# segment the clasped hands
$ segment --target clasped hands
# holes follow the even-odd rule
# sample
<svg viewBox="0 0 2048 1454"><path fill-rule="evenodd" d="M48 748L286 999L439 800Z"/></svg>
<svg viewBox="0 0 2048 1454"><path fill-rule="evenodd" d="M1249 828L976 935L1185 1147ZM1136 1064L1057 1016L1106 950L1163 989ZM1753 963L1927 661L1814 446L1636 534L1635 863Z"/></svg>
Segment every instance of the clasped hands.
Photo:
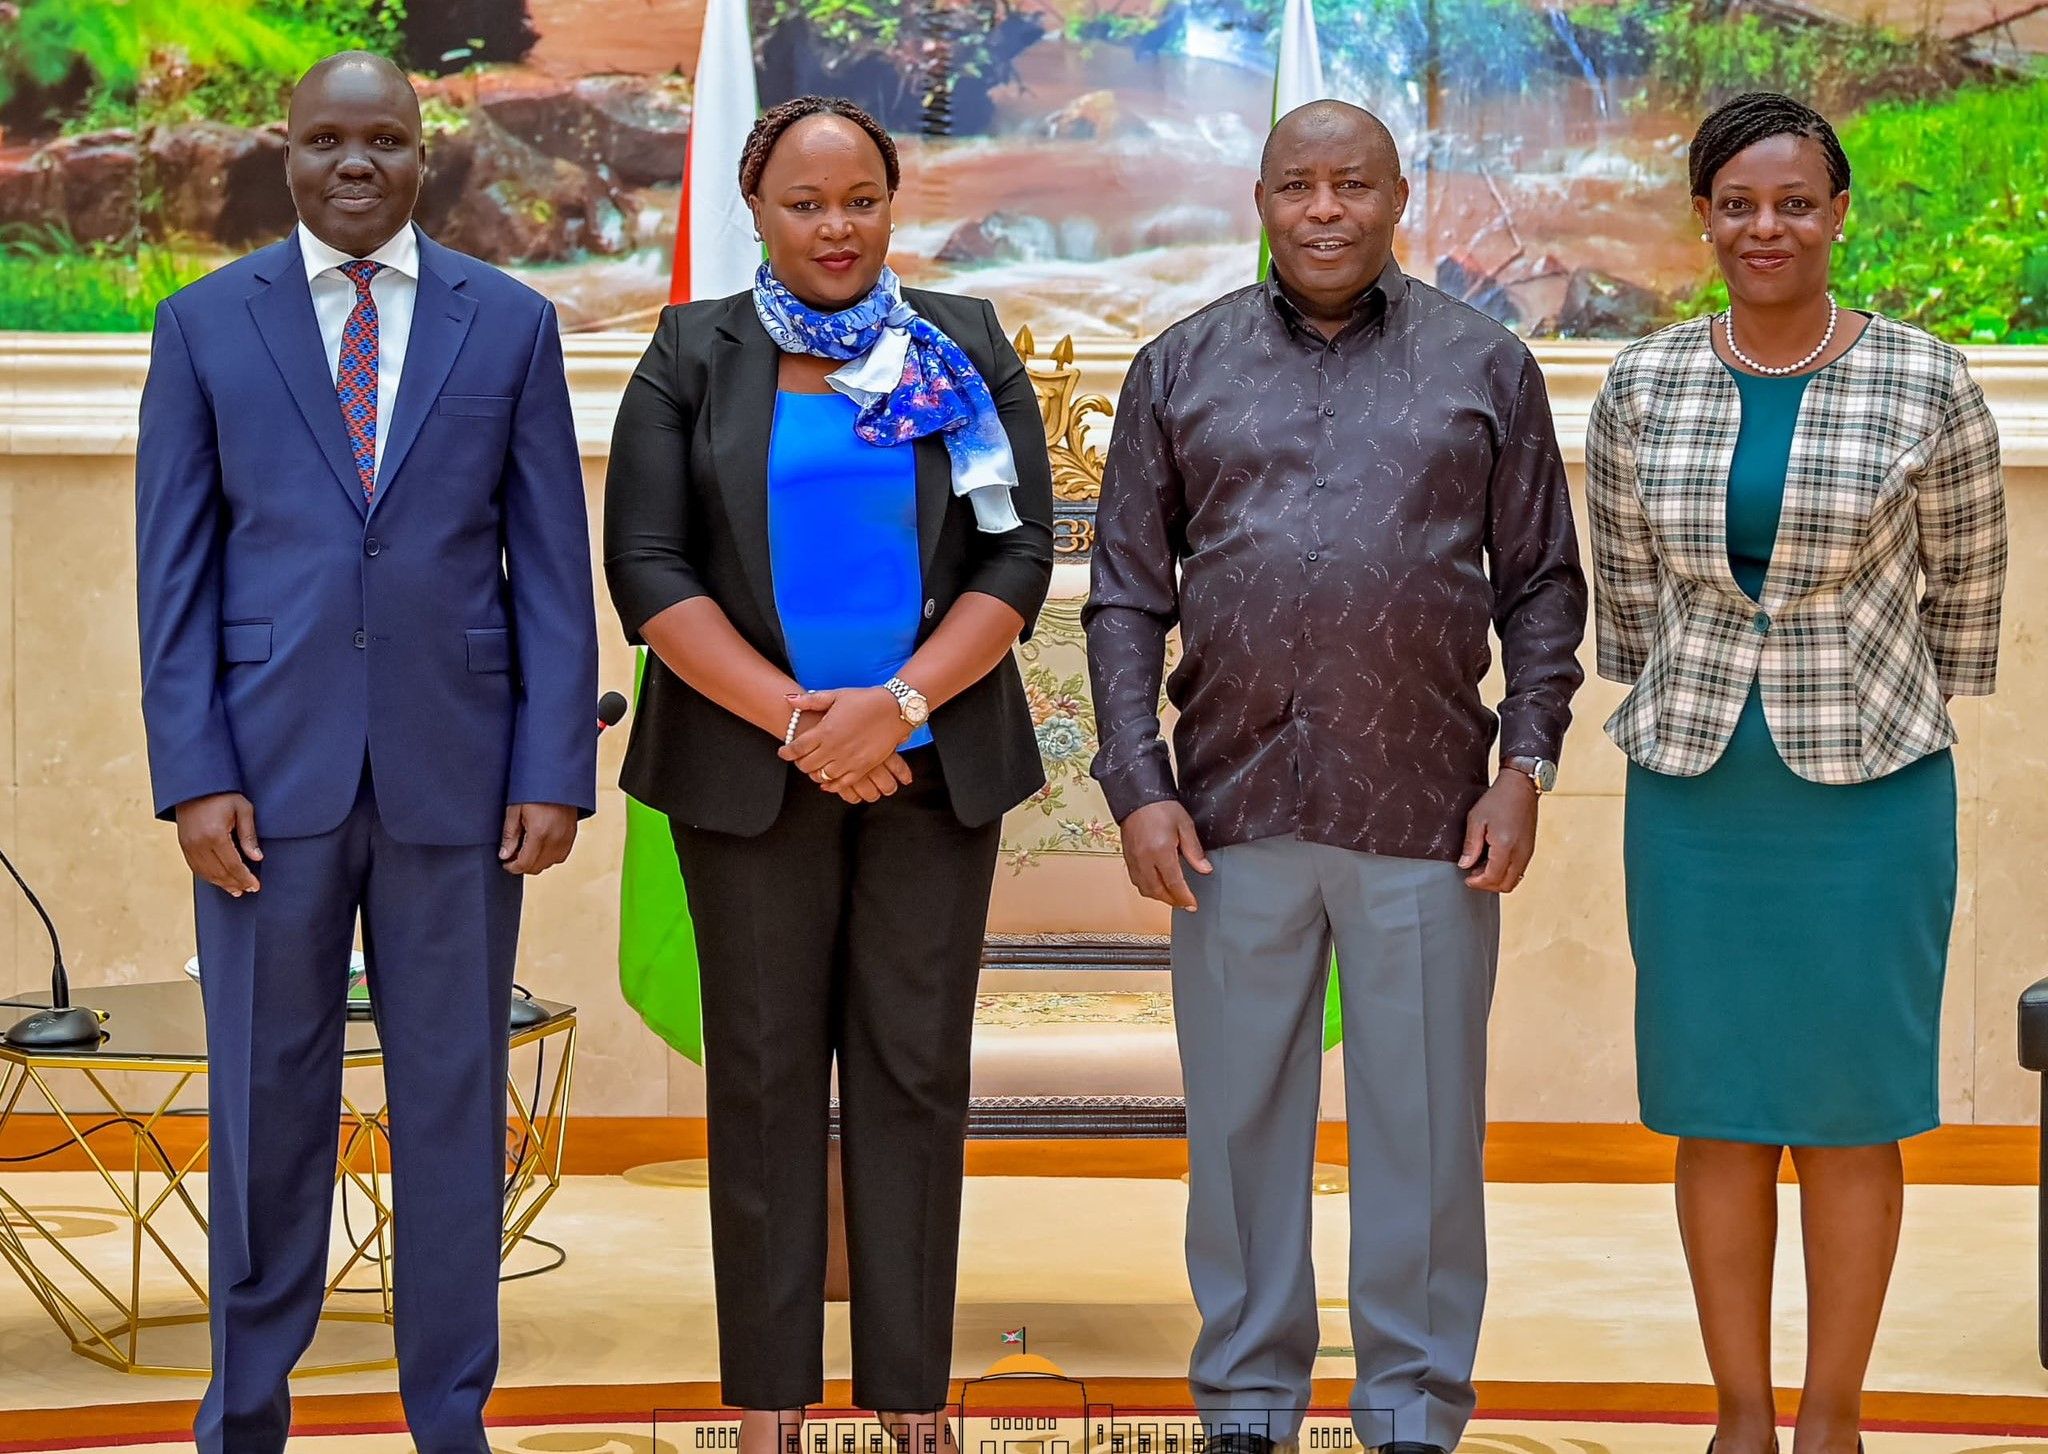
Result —
<svg viewBox="0 0 2048 1454"><path fill-rule="evenodd" d="M823 790L834 793L849 803L879 801L912 781L912 771L898 751L914 730L905 722L895 697L884 687L866 687L788 694L789 709L802 712L794 738L779 749L779 756L805 773Z"/></svg>

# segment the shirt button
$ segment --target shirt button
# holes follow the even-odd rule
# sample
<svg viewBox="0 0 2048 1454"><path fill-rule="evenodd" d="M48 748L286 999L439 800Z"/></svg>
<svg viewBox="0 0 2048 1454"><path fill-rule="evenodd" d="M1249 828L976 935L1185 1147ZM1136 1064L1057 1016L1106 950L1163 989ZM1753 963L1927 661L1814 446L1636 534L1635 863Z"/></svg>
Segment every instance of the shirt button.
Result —
<svg viewBox="0 0 2048 1454"><path fill-rule="evenodd" d="M365 540L364 549L366 556L375 557L380 553L381 545L376 538L372 537Z"/></svg>
<svg viewBox="0 0 2048 1454"><path fill-rule="evenodd" d="M1322 409L1322 414L1326 417L1333 417L1335 412L1333 405L1325 404Z"/></svg>
<svg viewBox="0 0 2048 1454"><path fill-rule="evenodd" d="M353 645L358 649L363 649L366 647L367 639L366 631L358 630L353 635Z"/></svg>
<svg viewBox="0 0 2048 1454"><path fill-rule="evenodd" d="M1326 477L1317 477L1314 481L1314 487L1318 489L1326 488L1327 483Z"/></svg>
<svg viewBox="0 0 2048 1454"><path fill-rule="evenodd" d="M1758 611L1753 618L1752 622L1753 630L1759 634L1768 634L1772 624L1770 616L1766 612Z"/></svg>
<svg viewBox="0 0 2048 1454"><path fill-rule="evenodd" d="M1316 562L1319 558L1318 552L1310 551L1306 557L1309 562Z"/></svg>

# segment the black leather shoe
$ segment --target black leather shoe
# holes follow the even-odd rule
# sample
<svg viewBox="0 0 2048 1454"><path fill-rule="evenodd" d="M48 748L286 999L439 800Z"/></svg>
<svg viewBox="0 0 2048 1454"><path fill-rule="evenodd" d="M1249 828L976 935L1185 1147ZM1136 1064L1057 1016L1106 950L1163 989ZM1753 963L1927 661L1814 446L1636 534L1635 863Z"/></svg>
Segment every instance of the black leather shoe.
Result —
<svg viewBox="0 0 2048 1454"><path fill-rule="evenodd" d="M1377 1454L1449 1454L1442 1446L1415 1441L1398 1441L1379 1446Z"/></svg>
<svg viewBox="0 0 2048 1454"><path fill-rule="evenodd" d="M1266 1435L1239 1430L1223 1432L1211 1435L1205 1441L1204 1454L1274 1454L1275 1441Z"/></svg>

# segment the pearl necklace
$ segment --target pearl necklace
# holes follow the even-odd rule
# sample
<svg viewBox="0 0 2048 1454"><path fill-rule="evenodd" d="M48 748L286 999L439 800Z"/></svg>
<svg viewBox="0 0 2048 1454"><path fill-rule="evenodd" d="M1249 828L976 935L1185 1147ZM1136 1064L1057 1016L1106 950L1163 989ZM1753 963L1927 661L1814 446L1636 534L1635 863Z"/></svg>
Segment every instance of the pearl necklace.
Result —
<svg viewBox="0 0 2048 1454"><path fill-rule="evenodd" d="M1819 344L1806 356L1790 365L1782 367L1767 367L1756 362L1743 352L1736 343L1732 325L1732 308L1722 315L1723 332L1729 349L1737 361L1753 372L1767 376L1785 376L1803 371L1827 351L1836 329L1839 314L1836 302L1831 293L1828 297L1829 312L1827 328Z"/></svg>

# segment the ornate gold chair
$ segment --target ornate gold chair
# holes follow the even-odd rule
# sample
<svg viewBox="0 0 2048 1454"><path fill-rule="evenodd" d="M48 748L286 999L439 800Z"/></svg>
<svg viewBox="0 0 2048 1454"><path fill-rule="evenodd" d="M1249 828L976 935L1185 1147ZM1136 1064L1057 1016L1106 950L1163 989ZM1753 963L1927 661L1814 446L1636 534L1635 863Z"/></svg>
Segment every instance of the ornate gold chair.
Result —
<svg viewBox="0 0 2048 1454"><path fill-rule="evenodd" d="M1046 361L1039 361L1033 334L1027 326L1019 330L1013 342L1033 381L1043 419L1052 468L1055 503L1055 550L1060 556L1085 558L1094 545L1094 518L1101 491L1106 450L1090 441L1092 419L1099 418L1104 429L1113 421L1113 403L1102 394L1080 394L1081 372L1074 364L1075 348L1071 335L1061 337Z"/></svg>

